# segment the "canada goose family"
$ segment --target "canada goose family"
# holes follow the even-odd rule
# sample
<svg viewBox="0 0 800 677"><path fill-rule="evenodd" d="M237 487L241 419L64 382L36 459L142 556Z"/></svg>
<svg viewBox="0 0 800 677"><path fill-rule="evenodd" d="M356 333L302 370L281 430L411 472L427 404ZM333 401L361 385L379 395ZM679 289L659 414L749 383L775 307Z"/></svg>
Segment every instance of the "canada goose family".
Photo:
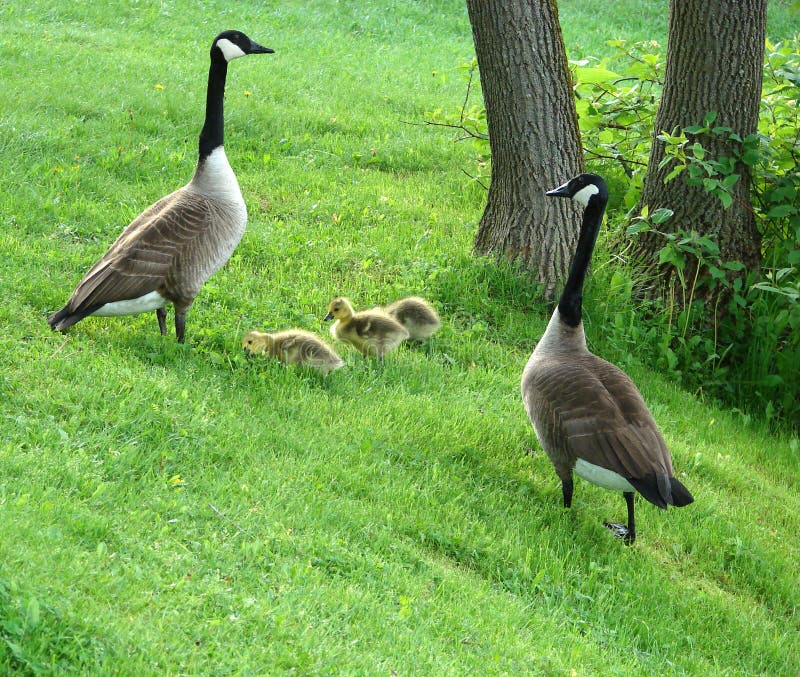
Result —
<svg viewBox="0 0 800 677"><path fill-rule="evenodd" d="M272 333L257 331L251 331L243 337L242 346L247 354L266 354L286 364L297 365L307 365L317 369L325 375L343 366L344 362L336 352L327 343L311 332L297 329L293 329Z"/></svg>
<svg viewBox="0 0 800 677"><path fill-rule="evenodd" d="M434 307L426 300L417 296L412 296L394 302L384 308L385 312L403 325L408 332L410 340L421 341L428 338L438 330L441 325L440 317Z"/></svg>
<svg viewBox="0 0 800 677"><path fill-rule="evenodd" d="M325 320L336 319L330 330L333 336L339 340L352 345L366 357L371 356L382 359L384 355L397 347L401 342L409 337L408 331L394 319L381 309L377 308L356 313L348 298L338 297L330 302Z"/></svg>
<svg viewBox="0 0 800 677"><path fill-rule="evenodd" d="M521 381L522 398L538 440L552 462L561 481L564 506L570 508L573 491L573 470L581 477L606 489L622 492L627 504L628 524L604 523L614 534L629 543L635 541L634 491L660 508L686 506L694 500L688 489L674 477L670 455L663 438L638 389L622 370L588 351L581 318L583 284L608 198L606 184L600 176L582 173L546 195L570 198L585 207L577 246L564 290L545 332L525 366Z"/></svg>
<svg viewBox="0 0 800 677"><path fill-rule="evenodd" d="M62 331L88 316L121 316L155 310L161 335L166 335L166 303L172 303L175 310L175 325L177 341L184 342L186 313L206 280L226 263L245 231L247 211L238 183L225 154L223 104L228 62L247 55L273 53L272 49L261 46L239 31L224 31L216 37L211 45L205 121L199 137L199 157L194 176L188 184L158 201L137 217L121 234L106 253L88 272L78 285L65 306L47 319L52 329Z"/></svg>

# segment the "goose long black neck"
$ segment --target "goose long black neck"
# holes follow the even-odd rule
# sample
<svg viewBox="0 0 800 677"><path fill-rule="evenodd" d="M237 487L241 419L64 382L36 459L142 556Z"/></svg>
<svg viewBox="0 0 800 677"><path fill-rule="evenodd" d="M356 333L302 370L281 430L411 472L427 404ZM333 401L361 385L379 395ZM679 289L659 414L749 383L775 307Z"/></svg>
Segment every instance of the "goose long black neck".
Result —
<svg viewBox="0 0 800 677"><path fill-rule="evenodd" d="M228 62L220 56L212 55L207 88L206 116L204 125L199 138L199 162L205 160L215 148L223 145L224 139L224 96Z"/></svg>
<svg viewBox="0 0 800 677"><path fill-rule="evenodd" d="M571 326L576 327L580 324L582 315L582 294L584 281L602 221L607 199L607 195L600 193L591 197L584 211L580 233L574 257L571 264L568 278L558 304L560 320Z"/></svg>

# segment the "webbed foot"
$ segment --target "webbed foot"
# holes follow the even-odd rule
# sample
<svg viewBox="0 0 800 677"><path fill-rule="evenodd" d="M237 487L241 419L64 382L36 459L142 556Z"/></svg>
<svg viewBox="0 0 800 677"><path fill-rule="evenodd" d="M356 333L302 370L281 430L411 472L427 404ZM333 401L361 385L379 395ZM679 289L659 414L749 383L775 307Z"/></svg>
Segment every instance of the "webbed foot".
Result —
<svg viewBox="0 0 800 677"><path fill-rule="evenodd" d="M627 544L633 543L635 539L635 532L631 532L626 525L620 523L608 522L604 522L604 526L610 530L615 537L623 540Z"/></svg>

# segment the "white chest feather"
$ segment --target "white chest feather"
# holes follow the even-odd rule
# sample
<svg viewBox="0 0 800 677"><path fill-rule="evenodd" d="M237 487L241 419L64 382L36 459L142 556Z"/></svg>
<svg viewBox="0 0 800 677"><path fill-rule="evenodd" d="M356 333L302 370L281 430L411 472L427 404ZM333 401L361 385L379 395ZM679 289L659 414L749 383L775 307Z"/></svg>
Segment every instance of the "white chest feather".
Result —
<svg viewBox="0 0 800 677"><path fill-rule="evenodd" d="M584 479L594 484L609 490L624 492L631 492L635 491L634 487L622 476L615 472L590 463L580 458L575 463L574 472Z"/></svg>
<svg viewBox="0 0 800 677"><path fill-rule="evenodd" d="M224 147L220 146L213 150L207 158L198 167L192 180L189 185L190 189L198 192L211 199L239 206L244 210L244 202L238 182L225 154Z"/></svg>

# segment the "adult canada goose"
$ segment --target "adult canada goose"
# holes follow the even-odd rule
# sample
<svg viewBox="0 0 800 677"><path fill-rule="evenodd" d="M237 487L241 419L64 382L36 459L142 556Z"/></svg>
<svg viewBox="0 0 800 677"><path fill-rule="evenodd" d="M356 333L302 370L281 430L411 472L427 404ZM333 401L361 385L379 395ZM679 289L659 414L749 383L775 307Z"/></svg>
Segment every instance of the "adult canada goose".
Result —
<svg viewBox="0 0 800 677"><path fill-rule="evenodd" d="M382 310L377 308L356 313L348 299L340 296L330 302L325 320L336 319L331 328L331 334L339 340L352 345L366 357L372 356L382 359L384 355L394 349L409 336L408 331L400 324Z"/></svg>
<svg viewBox="0 0 800 677"><path fill-rule="evenodd" d="M545 332L532 354L523 372L521 386L523 402L540 443L552 462L561 481L564 506L570 508L573 491L573 470L581 477L604 488L622 492L627 504L628 524L604 523L614 534L630 543L635 540L634 491L661 508L686 506L694 499L684 484L674 478L670 454L659 430L638 389L623 371L588 351L581 318L583 284L608 198L607 186L600 176L582 173L546 195L570 198L585 207L578 243L564 290Z"/></svg>
<svg viewBox="0 0 800 677"><path fill-rule="evenodd" d="M174 304L177 341L184 342L185 315L205 281L227 261L243 235L247 219L247 211L238 183L223 149L224 131L223 103L228 61L251 54L274 53L272 49L258 45L240 31L225 31L216 37L211 45L205 121L199 139L199 158L193 178L188 184L158 201L137 217L121 234L106 253L88 272L76 288L65 306L47 319L52 329L62 331L88 316L120 316L155 310L161 334L166 335L166 302Z"/></svg>
<svg viewBox="0 0 800 677"><path fill-rule="evenodd" d="M421 341L428 338L440 328L441 321L437 312L431 304L421 297L414 296L398 300L384 308L385 312L399 322L408 331L410 340Z"/></svg>
<svg viewBox="0 0 800 677"><path fill-rule="evenodd" d="M319 370L325 375L343 366L344 362L336 352L325 342L314 334L303 330L293 329L274 333L251 331L244 336L242 344L246 354L257 354L264 353L279 360L285 364L298 365L307 365Z"/></svg>

